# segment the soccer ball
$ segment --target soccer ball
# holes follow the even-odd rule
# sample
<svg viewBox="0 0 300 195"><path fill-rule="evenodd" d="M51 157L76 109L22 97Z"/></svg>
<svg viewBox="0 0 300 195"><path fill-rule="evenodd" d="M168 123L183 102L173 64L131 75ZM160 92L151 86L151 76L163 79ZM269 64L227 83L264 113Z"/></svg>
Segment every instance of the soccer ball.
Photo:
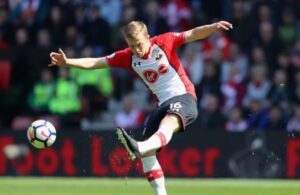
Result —
<svg viewBox="0 0 300 195"><path fill-rule="evenodd" d="M27 137L30 143L35 147L39 149L49 147L55 142L56 138L56 130L54 126L48 121L44 120L39 120L32 122L32 123L28 129L27 132Z"/></svg>

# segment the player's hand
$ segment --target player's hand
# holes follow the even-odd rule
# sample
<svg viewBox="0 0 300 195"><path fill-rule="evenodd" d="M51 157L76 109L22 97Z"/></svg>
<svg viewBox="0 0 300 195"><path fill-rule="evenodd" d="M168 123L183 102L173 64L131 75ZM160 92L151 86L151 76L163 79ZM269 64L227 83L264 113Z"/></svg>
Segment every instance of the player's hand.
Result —
<svg viewBox="0 0 300 195"><path fill-rule="evenodd" d="M220 21L213 24L216 26L217 30L228 30L233 29L233 25L230 23L226 21Z"/></svg>
<svg viewBox="0 0 300 195"><path fill-rule="evenodd" d="M51 52L50 54L51 64L47 65L50 66L65 66L66 64L67 58L65 54L62 49L59 48L59 53L55 52Z"/></svg>

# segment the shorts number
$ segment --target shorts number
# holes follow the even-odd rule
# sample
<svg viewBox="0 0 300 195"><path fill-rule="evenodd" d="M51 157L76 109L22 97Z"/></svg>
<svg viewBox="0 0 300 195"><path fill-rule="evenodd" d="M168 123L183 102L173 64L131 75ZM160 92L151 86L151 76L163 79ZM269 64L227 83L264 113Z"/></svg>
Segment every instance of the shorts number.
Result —
<svg viewBox="0 0 300 195"><path fill-rule="evenodd" d="M180 108L182 108L181 102L177 102L175 103L171 103L170 106L171 111L175 112L179 112Z"/></svg>

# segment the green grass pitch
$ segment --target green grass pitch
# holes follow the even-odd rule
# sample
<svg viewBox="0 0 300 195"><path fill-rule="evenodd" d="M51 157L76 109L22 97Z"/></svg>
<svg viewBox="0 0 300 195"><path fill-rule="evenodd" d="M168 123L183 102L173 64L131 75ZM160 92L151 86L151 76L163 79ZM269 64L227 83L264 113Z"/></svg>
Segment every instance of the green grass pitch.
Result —
<svg viewBox="0 0 300 195"><path fill-rule="evenodd" d="M51 177L0 177L0 194L3 195L60 195L150 195L154 194L152 190L145 179L141 178L119 178L115 179L111 178L73 178ZM250 195L300 195L300 180L254 180L220 179L175 179L167 178L166 183L169 195Z"/></svg>

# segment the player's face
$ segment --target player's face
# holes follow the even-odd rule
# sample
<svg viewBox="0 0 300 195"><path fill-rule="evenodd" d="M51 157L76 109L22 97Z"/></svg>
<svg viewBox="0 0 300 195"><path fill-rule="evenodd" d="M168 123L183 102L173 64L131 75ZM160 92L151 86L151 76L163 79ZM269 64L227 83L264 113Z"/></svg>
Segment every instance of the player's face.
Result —
<svg viewBox="0 0 300 195"><path fill-rule="evenodd" d="M142 57L148 52L150 45L149 39L149 35L145 36L143 33L139 33L135 38L136 39L126 39L128 45L131 49L133 53L137 56L141 58Z"/></svg>

